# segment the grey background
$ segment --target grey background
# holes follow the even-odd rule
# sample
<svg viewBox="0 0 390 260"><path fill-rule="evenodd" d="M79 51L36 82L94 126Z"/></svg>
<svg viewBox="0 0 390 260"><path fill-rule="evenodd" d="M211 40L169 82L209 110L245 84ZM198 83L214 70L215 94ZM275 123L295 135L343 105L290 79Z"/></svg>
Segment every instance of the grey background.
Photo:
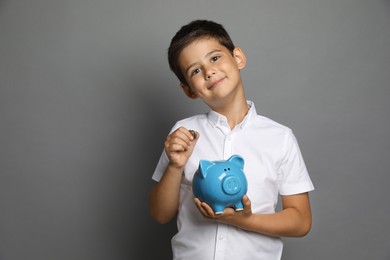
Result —
<svg viewBox="0 0 390 260"><path fill-rule="evenodd" d="M313 225L311 233L303 238L285 239L284 259L390 259L390 209L389 205L390 113L390 2L386 0L321 0L185 1L177 0L157 1L49 0L21 1L0 0L0 260L93 259L167 259L171 258L170 239L176 230L174 221L164 226L151 221L147 208L147 194L153 183L150 177L162 150L165 137L175 120L208 110L201 102L189 100L181 92L176 79L169 70L166 59L166 50L173 35L183 24L198 18L212 19L225 25L236 45L241 46L248 56L248 63L243 75L248 98L255 102L258 112L292 128L299 142L316 190L311 194Z"/></svg>

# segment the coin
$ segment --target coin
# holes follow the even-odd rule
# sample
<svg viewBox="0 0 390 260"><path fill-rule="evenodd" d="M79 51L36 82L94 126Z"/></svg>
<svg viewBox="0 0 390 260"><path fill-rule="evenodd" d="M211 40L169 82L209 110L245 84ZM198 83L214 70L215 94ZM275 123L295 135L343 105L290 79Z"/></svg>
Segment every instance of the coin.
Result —
<svg viewBox="0 0 390 260"><path fill-rule="evenodd" d="M189 130L195 140L196 138L197 134L196 136L196 131L192 130Z"/></svg>

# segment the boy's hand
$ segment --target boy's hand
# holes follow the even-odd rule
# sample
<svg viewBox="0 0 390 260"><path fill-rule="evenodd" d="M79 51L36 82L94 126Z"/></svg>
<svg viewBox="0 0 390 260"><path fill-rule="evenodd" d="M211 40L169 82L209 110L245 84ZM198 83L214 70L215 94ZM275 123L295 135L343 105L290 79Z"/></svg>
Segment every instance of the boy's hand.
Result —
<svg viewBox="0 0 390 260"><path fill-rule="evenodd" d="M236 211L232 208L225 208L223 213L219 214L215 214L212 208L206 203L201 201L197 198L194 199L196 205L198 209L203 216L208 219L212 219L219 222L234 225L240 227L241 223L246 219L249 219L250 216L252 216L251 203L247 195L244 195L242 199L243 205L244 205L244 209L240 211Z"/></svg>
<svg viewBox="0 0 390 260"><path fill-rule="evenodd" d="M199 138L199 133L192 130L188 130L184 127L180 127L177 129L166 138L164 145L165 151L170 161L170 165L176 168L183 168L185 165L193 150L196 143Z"/></svg>

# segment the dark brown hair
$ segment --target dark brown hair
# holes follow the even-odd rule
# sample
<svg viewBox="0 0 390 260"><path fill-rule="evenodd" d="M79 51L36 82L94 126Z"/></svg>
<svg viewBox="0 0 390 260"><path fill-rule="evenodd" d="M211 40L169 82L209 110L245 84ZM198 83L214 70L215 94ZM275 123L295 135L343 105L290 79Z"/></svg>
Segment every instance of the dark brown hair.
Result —
<svg viewBox="0 0 390 260"><path fill-rule="evenodd" d="M229 35L222 25L212 21L204 20L195 20L181 27L181 28L175 35L172 39L170 45L168 49L168 60L170 68L180 81L183 84L187 85L186 79L181 70L178 59L180 54L183 49L193 42L202 38L213 38L217 40L220 44L224 46L232 53L235 47Z"/></svg>

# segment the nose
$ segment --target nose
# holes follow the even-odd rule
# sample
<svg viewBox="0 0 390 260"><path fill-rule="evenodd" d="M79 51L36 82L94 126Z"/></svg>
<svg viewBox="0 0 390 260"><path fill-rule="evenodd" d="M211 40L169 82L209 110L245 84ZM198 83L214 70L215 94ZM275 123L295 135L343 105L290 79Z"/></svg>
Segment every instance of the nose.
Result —
<svg viewBox="0 0 390 260"><path fill-rule="evenodd" d="M212 76L213 74L214 76L215 72L211 72L213 73L207 74L207 79L210 79Z"/></svg>
<svg viewBox="0 0 390 260"><path fill-rule="evenodd" d="M205 75L206 79L210 79L216 72L213 66L209 66L204 69L205 73Z"/></svg>

